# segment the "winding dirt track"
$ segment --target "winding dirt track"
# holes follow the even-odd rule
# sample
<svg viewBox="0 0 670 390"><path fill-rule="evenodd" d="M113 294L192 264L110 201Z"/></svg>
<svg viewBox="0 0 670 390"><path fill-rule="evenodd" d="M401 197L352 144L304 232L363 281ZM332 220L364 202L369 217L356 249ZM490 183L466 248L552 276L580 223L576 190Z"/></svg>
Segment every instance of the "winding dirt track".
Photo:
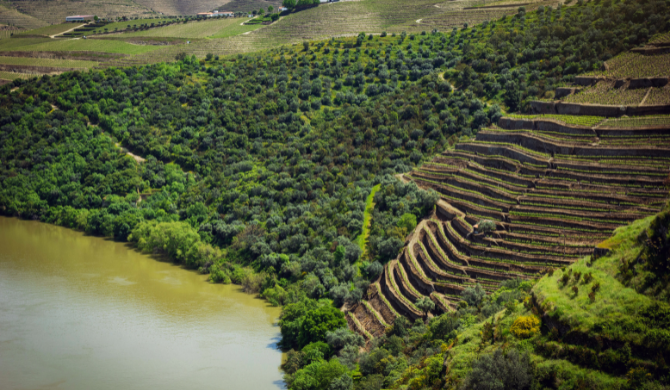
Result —
<svg viewBox="0 0 670 390"><path fill-rule="evenodd" d="M68 30L57 34L52 35L48 36L53 39L54 38L57 36L62 35L66 33L68 33L76 29L86 25L86 22L85 24L79 25L72 28Z"/></svg>

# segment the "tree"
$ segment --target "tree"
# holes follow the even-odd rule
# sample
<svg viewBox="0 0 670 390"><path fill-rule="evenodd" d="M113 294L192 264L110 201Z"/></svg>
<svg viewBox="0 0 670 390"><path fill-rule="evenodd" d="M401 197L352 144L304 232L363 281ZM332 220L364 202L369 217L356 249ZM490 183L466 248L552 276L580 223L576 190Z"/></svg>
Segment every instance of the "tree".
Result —
<svg viewBox="0 0 670 390"><path fill-rule="evenodd" d="M347 326L347 323L344 317L344 313L338 309L330 305L324 305L314 310L310 310L304 315L298 335L298 345L301 347L315 341L325 341L327 332L335 329Z"/></svg>
<svg viewBox="0 0 670 390"><path fill-rule="evenodd" d="M522 355L515 349L510 349L505 355L501 349L497 349L493 354L482 355L473 365L473 369L467 377L465 381L465 388L476 390L521 390L530 389L533 381L533 367L528 352Z"/></svg>
<svg viewBox="0 0 670 390"><path fill-rule="evenodd" d="M508 83L504 97L504 102L508 107L510 112L516 111L519 109L521 101L521 94L516 84L512 82Z"/></svg>
<svg viewBox="0 0 670 390"><path fill-rule="evenodd" d="M336 329L332 331L327 332L326 337L327 342L336 352L350 345L361 347L365 345L365 341L362 336L352 331L345 327L341 327Z"/></svg>
<svg viewBox="0 0 670 390"><path fill-rule="evenodd" d="M399 219L397 223L397 226L401 228L405 229L406 234L408 234L414 230L417 224L417 219L415 215L410 213L404 213Z"/></svg>
<svg viewBox="0 0 670 390"><path fill-rule="evenodd" d="M263 8L260 8L258 12L258 15L262 15L260 16L264 15L265 12Z"/></svg>
<svg viewBox="0 0 670 390"><path fill-rule="evenodd" d="M341 364L338 359L334 358L327 362L323 360L315 361L296 372L290 380L289 387L295 390L329 390L332 382L335 386L333 388L338 390L342 389L351 390L351 382L342 380L342 376L347 375L348 368Z"/></svg>
<svg viewBox="0 0 670 390"><path fill-rule="evenodd" d="M450 336L455 336L455 332L461 324L460 319L456 316L450 314L444 314L438 317L433 318L429 323L429 327L432 333L434 339L444 339Z"/></svg>
<svg viewBox="0 0 670 390"><path fill-rule="evenodd" d="M419 299L414 303L416 307L427 315L427 313L435 308L435 303L428 297L424 297Z"/></svg>
<svg viewBox="0 0 670 390"><path fill-rule="evenodd" d="M477 225L477 230L482 233L487 233L492 232L496 230L496 226L494 222L490 220L480 220Z"/></svg>
<svg viewBox="0 0 670 390"><path fill-rule="evenodd" d="M486 292L478 282L475 287L469 287L464 290L461 296L467 302L469 306L476 307L478 306L485 296Z"/></svg>
<svg viewBox="0 0 670 390"><path fill-rule="evenodd" d="M296 0L283 0L282 5L289 10L292 10L296 5Z"/></svg>
<svg viewBox="0 0 670 390"><path fill-rule="evenodd" d="M361 46L364 41L366 37L365 33L363 32L361 32L357 37L357 46Z"/></svg>
<svg viewBox="0 0 670 390"><path fill-rule="evenodd" d="M370 280L374 280L375 279L381 274L383 270L383 266L377 261L374 261L374 262L368 265L365 270L368 275Z"/></svg>
<svg viewBox="0 0 670 390"><path fill-rule="evenodd" d="M271 5L269 6L268 7L268 13L273 13L274 9L275 8Z"/></svg>

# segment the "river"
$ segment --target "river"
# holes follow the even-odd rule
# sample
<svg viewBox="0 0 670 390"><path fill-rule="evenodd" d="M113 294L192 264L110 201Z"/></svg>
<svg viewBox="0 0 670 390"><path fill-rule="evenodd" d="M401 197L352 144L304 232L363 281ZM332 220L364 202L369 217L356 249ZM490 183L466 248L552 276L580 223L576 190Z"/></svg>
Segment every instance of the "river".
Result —
<svg viewBox="0 0 670 390"><path fill-rule="evenodd" d="M238 286L207 283L206 276L138 252L126 245L44 223L0 217L0 389L186 389L275 390L284 388L280 370L282 353L275 347L280 335L276 322L281 310L269 306L266 302L241 292Z"/></svg>

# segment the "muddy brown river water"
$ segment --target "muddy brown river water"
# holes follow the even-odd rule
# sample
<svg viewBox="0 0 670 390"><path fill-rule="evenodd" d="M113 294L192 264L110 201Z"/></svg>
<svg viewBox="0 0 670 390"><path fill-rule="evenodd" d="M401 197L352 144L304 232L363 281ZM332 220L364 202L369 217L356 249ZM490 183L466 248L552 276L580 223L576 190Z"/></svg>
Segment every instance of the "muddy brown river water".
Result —
<svg viewBox="0 0 670 390"><path fill-rule="evenodd" d="M241 292L238 286L206 283L206 277L136 251L126 245L43 223L0 217L0 389L187 389L274 390L284 388L279 367L282 355L276 347L280 329L275 325L280 312L263 301Z"/></svg>

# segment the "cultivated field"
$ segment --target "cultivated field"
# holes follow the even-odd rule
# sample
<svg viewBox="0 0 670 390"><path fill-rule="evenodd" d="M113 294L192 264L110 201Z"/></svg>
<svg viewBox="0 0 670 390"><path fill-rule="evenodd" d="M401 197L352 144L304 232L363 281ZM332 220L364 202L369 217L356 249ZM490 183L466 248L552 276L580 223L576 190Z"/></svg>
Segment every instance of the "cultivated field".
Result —
<svg viewBox="0 0 670 390"><path fill-rule="evenodd" d="M114 53L120 53L133 55L152 51L158 49L158 46L148 46L134 45L123 41L113 40L99 40L67 39L57 40L46 38L32 38L18 39L14 38L0 41L0 56L2 51L96 51Z"/></svg>
<svg viewBox="0 0 670 390"><path fill-rule="evenodd" d="M125 32L116 36L121 38L130 37L165 37L188 38L225 37L240 34L246 32L255 30L262 26L257 25L253 26L241 26L240 24L246 20L246 18L230 18L226 19L208 20L190 22L185 24L181 23L159 28L155 28L142 31L132 32Z"/></svg>
<svg viewBox="0 0 670 390"><path fill-rule="evenodd" d="M608 70L591 72L586 75L593 76L602 76L610 78L638 78L666 76L670 74L670 53L653 55L645 55L640 53L630 52L626 52L618 56L607 61Z"/></svg>
<svg viewBox="0 0 670 390"><path fill-rule="evenodd" d="M570 264L593 253L596 245L611 235L614 229L658 212L667 200L667 191L664 182L670 172L670 115L664 114L668 109L657 108L648 115L638 116L580 115L555 114L509 115L477 133L476 138L459 143L403 177L422 187L436 190L441 198L434 213L418 224L398 258L387 264L381 276L370 288L361 303L349 308L350 327L368 339L384 334L384 330L398 315L414 319L426 317L415 303L427 296L435 303L435 313L456 310L463 290L478 283L488 292L494 291L502 281L513 278L528 279ZM600 103L608 103L613 82L588 88L581 94L592 97ZM649 89L623 91L624 96L614 104L627 104L642 99ZM667 104L667 89L654 88L652 102ZM493 231L482 232L483 221L489 221ZM567 102L581 100L574 95L563 100Z"/></svg>
<svg viewBox="0 0 670 390"><path fill-rule="evenodd" d="M0 79L5 80L11 80L19 78L22 79L29 79L33 77L37 77L42 75L38 74L20 73L12 72L0 71Z"/></svg>
<svg viewBox="0 0 670 390"><path fill-rule="evenodd" d="M670 45L670 33L666 33L664 34L660 34L652 38L649 42L649 44L654 45L663 45L665 44Z"/></svg>
<svg viewBox="0 0 670 390"><path fill-rule="evenodd" d="M174 18L146 18L144 19L137 19L106 24L104 27L94 30L93 33L102 33L106 31L111 32L117 30L125 30L129 28L138 28L143 25L151 26L151 24L155 24L155 25L172 22L178 20Z"/></svg>
<svg viewBox="0 0 670 390"><path fill-rule="evenodd" d="M28 58L12 57L0 56L0 65L21 65L40 66L53 67L76 68L90 68L98 65L98 62L91 61L73 60L48 59L44 58Z"/></svg>
<svg viewBox="0 0 670 390"><path fill-rule="evenodd" d="M34 29L45 26L49 24L44 21L38 19L29 15L22 14L12 7L12 5L4 2L0 2L0 23L20 27L26 29Z"/></svg>
<svg viewBox="0 0 670 390"><path fill-rule="evenodd" d="M43 27L32 30L26 31L16 34L17 36L28 35L32 36L36 36L51 37L49 36L60 34L82 24L80 23L62 23Z"/></svg>
<svg viewBox="0 0 670 390"><path fill-rule="evenodd" d="M615 88L613 81L601 81L594 86L586 88L582 91L576 94L570 95L563 100L570 103L585 103L611 105L640 105L648 90L644 88L635 89Z"/></svg>
<svg viewBox="0 0 670 390"><path fill-rule="evenodd" d="M193 15L202 12L208 12L225 3L225 0L135 0L136 3L153 11L162 13L166 15Z"/></svg>
<svg viewBox="0 0 670 390"><path fill-rule="evenodd" d="M58 24L64 22L66 16L72 15L85 14L96 15L102 18L122 16L138 16L155 14L150 9L139 4L131 0L85 0L81 1L67 0L59 0L56 2L49 0L32 0L28 1L10 0L8 3L25 15L41 21L41 25L29 26L24 26L27 28L34 28L50 24Z"/></svg>
<svg viewBox="0 0 670 390"><path fill-rule="evenodd" d="M231 1L221 0L215 9L220 11L241 12L248 12L252 10L257 10L261 8L267 10L268 6L272 6L276 11L282 4L282 0L229 0Z"/></svg>
<svg viewBox="0 0 670 390"><path fill-rule="evenodd" d="M666 105L670 104L670 90L667 86L664 88L652 88L644 104L647 105Z"/></svg>

